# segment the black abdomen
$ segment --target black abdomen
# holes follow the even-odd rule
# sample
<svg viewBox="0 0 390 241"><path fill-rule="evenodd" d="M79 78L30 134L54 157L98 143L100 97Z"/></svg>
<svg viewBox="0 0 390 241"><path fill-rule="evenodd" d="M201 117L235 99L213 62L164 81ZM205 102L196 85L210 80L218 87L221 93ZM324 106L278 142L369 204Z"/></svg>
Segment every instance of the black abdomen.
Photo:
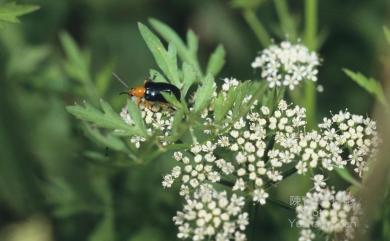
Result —
<svg viewBox="0 0 390 241"><path fill-rule="evenodd" d="M173 94L179 101L180 99L180 90L175 86L171 84L158 82L146 82L144 88L145 86L145 94L144 98L149 101L165 102L166 103L167 102L163 96L162 93L168 93Z"/></svg>

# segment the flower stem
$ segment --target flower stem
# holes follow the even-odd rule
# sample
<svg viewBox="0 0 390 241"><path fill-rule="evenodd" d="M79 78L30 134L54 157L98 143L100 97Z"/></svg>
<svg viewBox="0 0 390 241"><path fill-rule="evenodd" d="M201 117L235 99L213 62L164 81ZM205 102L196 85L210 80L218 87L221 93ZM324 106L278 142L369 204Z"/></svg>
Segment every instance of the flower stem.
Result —
<svg viewBox="0 0 390 241"><path fill-rule="evenodd" d="M251 211L251 220L252 218L251 225L252 225L251 232L251 239L248 240L253 241L255 241L256 233L256 219L258 207L258 204L254 203L252 207L251 208L250 213Z"/></svg>
<svg viewBox="0 0 390 241"><path fill-rule="evenodd" d="M254 11L250 9L248 9L243 11L243 16L245 20L251 28L255 34L258 39L260 43L263 47L267 47L270 43L270 38L266 30L263 25L257 17Z"/></svg>
<svg viewBox="0 0 390 241"><path fill-rule="evenodd" d="M280 200L269 198L268 197L268 201L279 206L288 210L294 210L294 208L288 204Z"/></svg>
<svg viewBox="0 0 390 241"><path fill-rule="evenodd" d="M296 39L296 29L294 21L289 12L288 5L286 1L287 0L274 0L274 2L276 10L282 30L284 34L288 34L288 38L289 37L294 40Z"/></svg>
<svg viewBox="0 0 390 241"><path fill-rule="evenodd" d="M304 41L307 47L311 50L315 50L317 47L317 26L318 0L305 0L305 28ZM305 89L304 87L305 95L305 105L307 113L307 117L308 127L311 128L315 125L316 117L315 118L316 100L315 84L311 81L305 81Z"/></svg>

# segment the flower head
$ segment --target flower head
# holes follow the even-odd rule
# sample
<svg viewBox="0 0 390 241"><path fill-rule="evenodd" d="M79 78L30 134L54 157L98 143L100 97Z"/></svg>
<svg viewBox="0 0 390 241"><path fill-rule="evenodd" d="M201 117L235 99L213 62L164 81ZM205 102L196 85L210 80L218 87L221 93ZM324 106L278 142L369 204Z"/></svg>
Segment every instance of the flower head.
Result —
<svg viewBox="0 0 390 241"><path fill-rule="evenodd" d="M301 44L293 44L287 41L283 41L280 45L273 45L262 51L258 57L257 56L252 64L252 68L261 68L261 77L268 81L270 89L279 86L287 86L292 90L303 81L317 81L318 67L320 63L319 59L316 53L308 50L308 48Z"/></svg>
<svg viewBox="0 0 390 241"><path fill-rule="evenodd" d="M352 195L345 191L337 191L326 187L322 188L317 185L322 182L318 176L313 179L316 179L316 188L311 192L307 193L303 201L303 203L296 208L298 221L298 225L301 229L299 241L310 241L315 239L315 228L328 235L338 235L338 237L344 237L344 240L351 240L353 237L353 233L358 223L359 218L362 213L360 204Z"/></svg>
<svg viewBox="0 0 390 241"><path fill-rule="evenodd" d="M245 204L244 198L233 194L229 197L226 192L217 192L209 185L201 185L199 188L191 197L186 199L186 202L182 211L178 211L176 216L173 219L179 230L177 237L182 239L192 238L193 241L209 239L221 241L230 240L242 241L246 240L244 232L248 223L248 213L242 211Z"/></svg>

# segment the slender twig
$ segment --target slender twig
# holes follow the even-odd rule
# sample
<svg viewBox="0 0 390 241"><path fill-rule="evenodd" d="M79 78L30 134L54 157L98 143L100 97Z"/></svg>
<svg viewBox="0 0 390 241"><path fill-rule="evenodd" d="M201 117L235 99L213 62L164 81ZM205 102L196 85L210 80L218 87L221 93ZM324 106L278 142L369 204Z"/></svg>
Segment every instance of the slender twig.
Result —
<svg viewBox="0 0 390 241"><path fill-rule="evenodd" d="M255 13L252 9L248 9L243 11L243 16L245 20L253 31L263 47L266 47L271 43L270 38L266 30L263 25L257 17Z"/></svg>

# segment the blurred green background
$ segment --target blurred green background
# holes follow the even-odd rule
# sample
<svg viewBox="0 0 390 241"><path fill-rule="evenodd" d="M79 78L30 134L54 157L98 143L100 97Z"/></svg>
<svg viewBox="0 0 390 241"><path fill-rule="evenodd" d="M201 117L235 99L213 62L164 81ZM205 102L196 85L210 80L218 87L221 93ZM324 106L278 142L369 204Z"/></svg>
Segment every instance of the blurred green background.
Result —
<svg viewBox="0 0 390 241"><path fill-rule="evenodd" d="M227 63L220 77L234 77L244 80L259 75L251 69L250 64L261 49L256 38L243 19L239 9L233 8L229 1L209 0L127 0L27 0L17 2L40 5L41 9L22 18L22 25L7 25L0 32L0 241L44 241L48 240L65 241L87 240L92 241L142 241L175 240L176 231L171 218L180 207L181 202L175 192L161 189L161 178L171 165L168 156L141 166L116 167L97 163L92 156L92 151L98 151L110 160L125 158L104 147L91 144L84 134L77 121L66 112L64 106L90 98L83 87L67 74L64 55L59 36L62 31L68 32L82 48L90 51L92 78L100 80L97 89L101 97L109 101L119 111L127 99L116 95L124 88L110 76L113 70L131 85L141 83L148 75L148 70L155 65L137 29L137 22L146 22L151 17L164 21L184 37L188 28L193 29L200 38L201 60L205 57L221 42L227 50ZM342 73L341 68L346 67L383 80L389 77L389 57L381 27L389 23L390 0L325 0L319 2L319 20L321 43L320 53L323 63L320 69L320 83L326 90L318 96L319 117L347 108L353 113L370 114L373 106L373 99ZM293 219L294 213L271 206L259 213L256 231L257 240L297 240L297 229L291 227L288 218ZM272 1L265 1L256 12L270 32L278 32L277 16ZM294 17L302 24L302 1L289 1ZM292 188L300 183L291 182L282 190L280 196L287 198ZM380 225L375 230L380 233L390 232ZM383 215L390 215L388 208ZM276 42L282 39L275 37Z"/></svg>

